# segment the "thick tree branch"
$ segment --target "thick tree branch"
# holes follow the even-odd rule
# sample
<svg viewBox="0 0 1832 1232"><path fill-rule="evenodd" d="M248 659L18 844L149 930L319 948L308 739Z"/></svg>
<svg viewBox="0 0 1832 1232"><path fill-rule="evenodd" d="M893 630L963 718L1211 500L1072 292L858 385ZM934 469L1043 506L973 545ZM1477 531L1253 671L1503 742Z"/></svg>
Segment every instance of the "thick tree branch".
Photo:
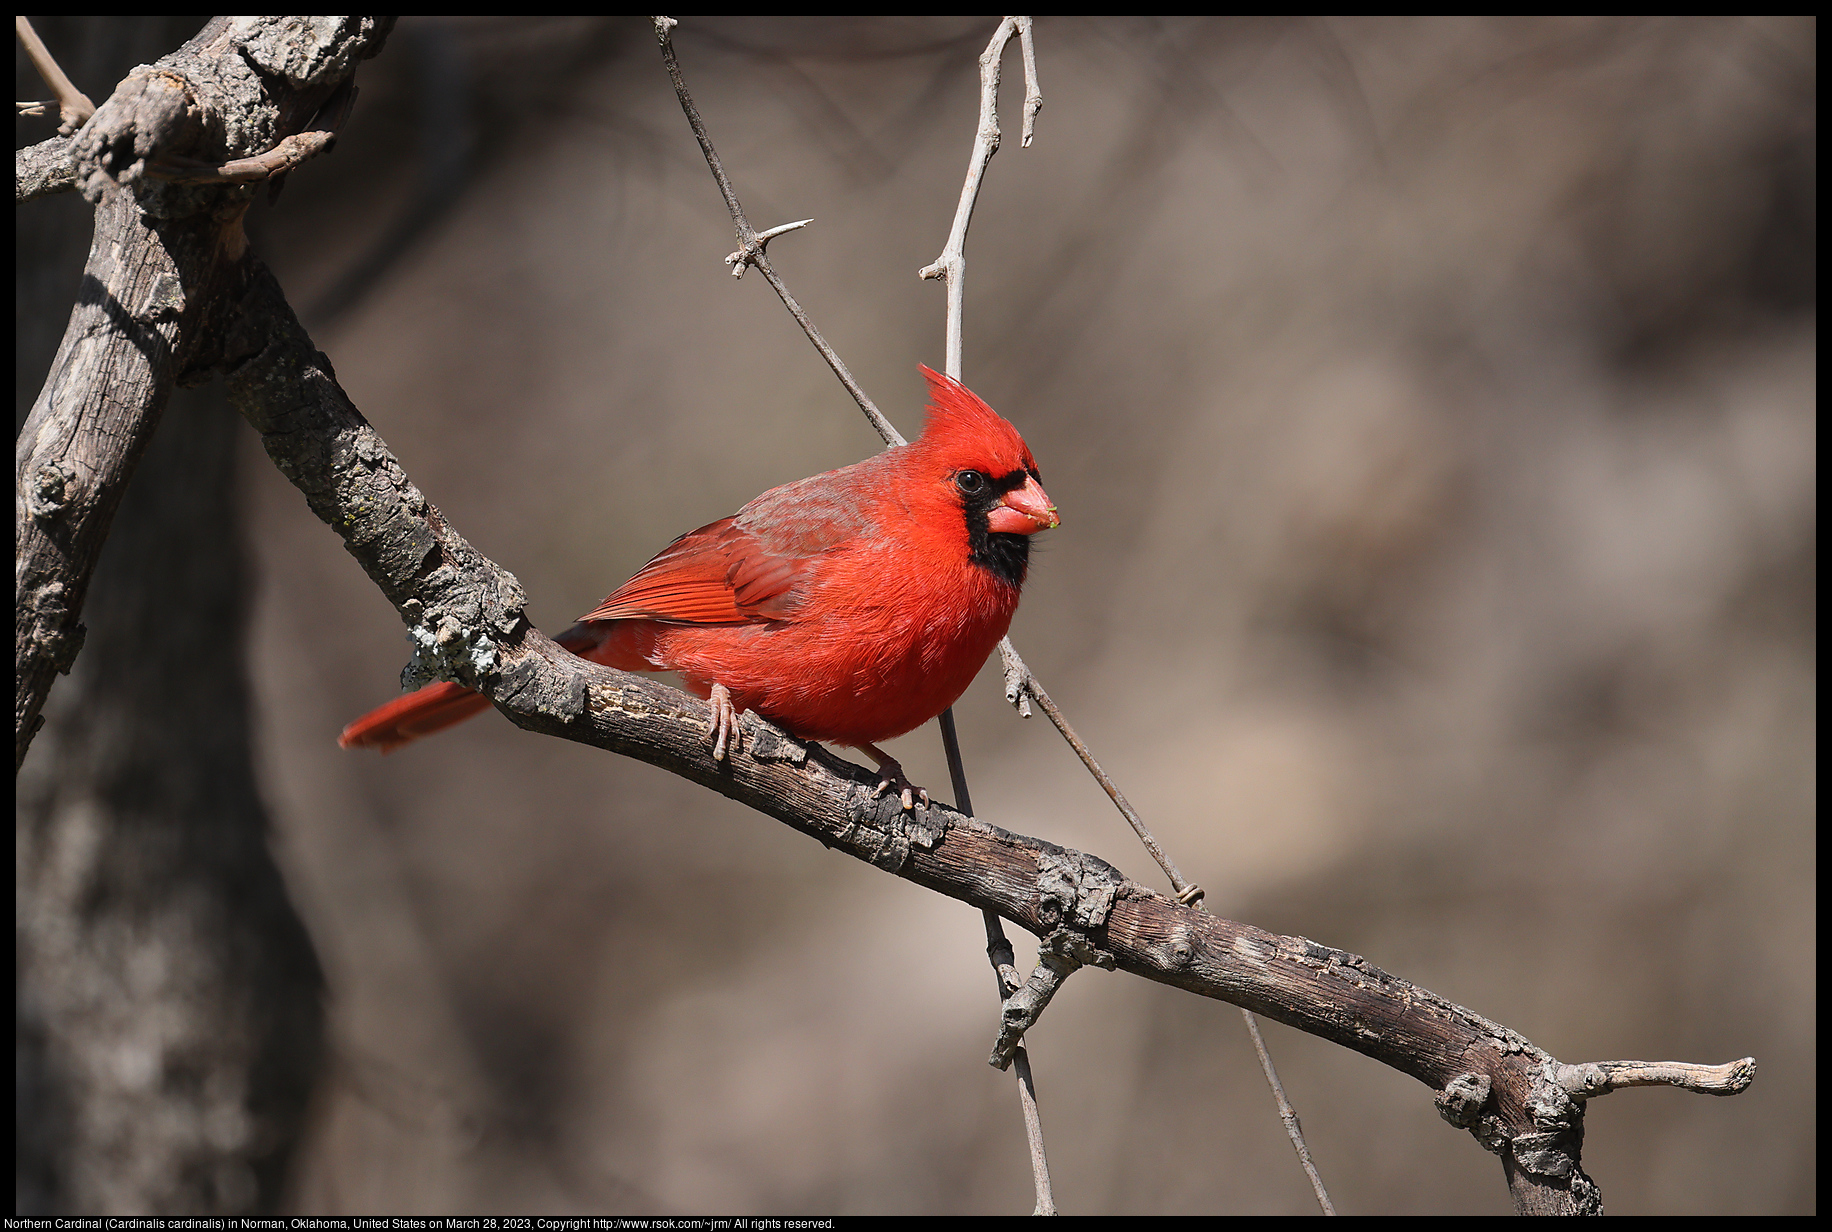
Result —
<svg viewBox="0 0 1832 1232"><path fill-rule="evenodd" d="M517 725L646 761L752 807L831 847L920 885L995 913L1080 958L1241 1006L1375 1058L1431 1086L1442 1115L1503 1156L1520 1202L1576 1210L1595 1205L1595 1189L1578 1165L1583 1101L1605 1088L1572 1079L1589 1071L1562 1064L1511 1030L1380 970L1359 956L1215 917L1134 883L1097 857L999 829L938 804L907 814L895 799L874 796L875 774L789 737L750 713L742 750L717 763L710 756L711 714L705 704L661 683L591 664L561 650L526 623L518 583L459 536L423 496L340 388L266 271L251 259L238 325L227 347L231 398L260 433L271 457L400 611L436 672L482 690ZM1736 1072L1746 1084L1754 1062L1743 1061Z"/></svg>
<svg viewBox="0 0 1832 1232"><path fill-rule="evenodd" d="M41 197L75 189L72 137L59 136L16 151L15 177L16 181L16 205Z"/></svg>
<svg viewBox="0 0 1832 1232"><path fill-rule="evenodd" d="M55 675L68 668L81 646L80 611L91 573L124 488L176 384L215 365L221 302L228 297L245 245L240 223L252 189L230 185L180 186L146 181L148 163L168 158L216 163L266 151L310 119L345 81L359 59L379 51L389 26L385 20L353 18L215 18L185 47L126 78L69 144L69 175L97 207L95 236L79 297L52 369L16 444L16 766L22 763ZM51 169L58 159L54 150L39 162Z"/></svg>

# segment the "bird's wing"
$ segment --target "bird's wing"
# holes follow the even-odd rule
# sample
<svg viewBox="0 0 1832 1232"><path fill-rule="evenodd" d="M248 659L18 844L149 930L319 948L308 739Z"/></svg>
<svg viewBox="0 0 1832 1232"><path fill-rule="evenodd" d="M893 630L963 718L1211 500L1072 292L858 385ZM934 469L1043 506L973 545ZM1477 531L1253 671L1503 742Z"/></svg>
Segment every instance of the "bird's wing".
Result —
<svg viewBox="0 0 1832 1232"><path fill-rule="evenodd" d="M838 489L826 475L766 492L734 515L685 534L654 558L581 620L649 619L681 624L734 624L793 619L804 583L821 557L869 532L872 522L862 514L847 484Z"/></svg>

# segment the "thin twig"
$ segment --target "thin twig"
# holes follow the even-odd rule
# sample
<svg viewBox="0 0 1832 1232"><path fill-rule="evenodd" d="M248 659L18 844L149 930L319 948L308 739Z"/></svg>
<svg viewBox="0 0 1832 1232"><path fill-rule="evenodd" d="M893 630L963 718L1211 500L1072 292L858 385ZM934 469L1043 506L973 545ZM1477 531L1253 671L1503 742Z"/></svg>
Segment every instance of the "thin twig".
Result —
<svg viewBox="0 0 1832 1232"><path fill-rule="evenodd" d="M734 265L734 274L741 274L748 264L758 268L879 434L891 446L908 443L868 397L769 264L765 250L766 237L791 228L774 228L760 236L746 217L686 87L672 46L671 29L679 23L671 17L657 16L652 19L666 67L680 103L729 209L738 239L739 251L726 259Z"/></svg>
<svg viewBox="0 0 1832 1232"><path fill-rule="evenodd" d="M1027 15L1017 18L1026 83L1026 92L1021 140L1021 146L1027 149L1033 140L1035 118L1044 105L1038 83L1032 21Z"/></svg>
<svg viewBox="0 0 1832 1232"><path fill-rule="evenodd" d="M96 106L63 72L26 17L16 15L16 34L40 76L55 94L60 112L59 133L66 134L73 132L95 114Z"/></svg>
<svg viewBox="0 0 1832 1232"><path fill-rule="evenodd" d="M217 164L170 156L148 163L146 173L148 177L168 182L189 184L240 183L264 180L285 173L327 149L335 138L330 131L313 131L290 135L264 154Z"/></svg>
<svg viewBox="0 0 1832 1232"><path fill-rule="evenodd" d="M948 289L946 324L945 369L949 376L960 381L962 370L964 279L965 270L964 245L985 168L999 148L1001 136L996 109L1003 52L1010 40L1022 27L1028 44L1030 18L1008 16L1002 21L979 60L981 83L979 122L959 203L944 250L935 262L919 271L919 279L944 279ZM1034 94L1034 52L1026 68ZM1031 116L1027 109L1025 145L1030 144Z"/></svg>
<svg viewBox="0 0 1832 1232"><path fill-rule="evenodd" d="M962 378L965 259L965 242L985 170L1001 141L997 102L1003 52L1014 35L1020 37L1027 82L1024 146L1031 144L1035 112L1042 107L1037 81L1031 18L1010 15L1002 21L979 59L981 82L979 122L962 191L948 239L938 260L919 271L919 279L942 279L948 287L946 326L946 373L957 381ZM1117 806L1169 878L1177 895L1187 903L1199 902L1203 891L1184 880L1155 838L1045 694L1006 637L999 646L1006 671L1006 697L1028 718L1028 698L1035 695L1059 730ZM945 745L952 725L943 726Z"/></svg>
<svg viewBox="0 0 1832 1232"><path fill-rule="evenodd" d="M1014 1068L1017 1074L1020 1096L1032 1166L1036 1200L1033 1215L1054 1215L1058 1213L1054 1203L1047 1158L1042 1138L1041 1126L1027 1050L1020 1045L1014 1053Z"/></svg>
<svg viewBox="0 0 1832 1232"><path fill-rule="evenodd" d="M999 648L1005 667L1008 702L1026 696L1035 699L1122 814L1169 879L1178 900L1193 906L1204 897L1205 891L1185 878L1120 790L1107 774L1017 653L1009 638L1000 642Z"/></svg>
<svg viewBox="0 0 1832 1232"><path fill-rule="evenodd" d="M1331 1217L1337 1214L1311 1156L1296 1112L1287 1099L1254 1014L1249 1010L1241 1008L1241 1013L1256 1049L1265 1075L1275 1098L1279 1113L1302 1166L1311 1182L1315 1196L1324 1214Z"/></svg>
<svg viewBox="0 0 1832 1232"><path fill-rule="evenodd" d="M672 46L671 31L679 22L663 15L652 19L665 64L680 103L731 213L739 248L724 259L738 278L749 265L757 267L888 445L897 446L907 442L859 386L768 262L766 244L772 237L805 226L809 220L783 225L758 234L749 222L688 91ZM1026 1052L1018 1047L1003 1050L1016 1067L1037 1196L1036 1214L1055 1214L1033 1081ZM983 914L988 940L988 952L1002 1004L1025 986L1014 965L1015 956L996 913L988 909ZM971 816L972 807L951 708L941 713L940 722L958 809ZM950 299L950 333L958 338L959 298ZM959 380L960 356L957 344L950 351L949 375ZM1001 25L1002 38L995 36L995 44L1002 49L1011 19ZM971 200L963 206L971 214Z"/></svg>
<svg viewBox="0 0 1832 1232"><path fill-rule="evenodd" d="M1022 987L1023 977L1015 968L1015 954L996 913L987 909L983 914L987 938L987 952L995 977L998 994L1002 1001ZM970 817L974 813L951 706L938 717L957 810Z"/></svg>
<svg viewBox="0 0 1832 1232"><path fill-rule="evenodd" d="M1032 22L1028 16L1007 16L979 58L981 82L979 123L959 203L947 242L937 261L918 272L921 279L943 279L947 284L946 339L946 372L958 382L963 375L965 243L984 173L1002 140L997 108L1003 52L1014 34L1019 35L1026 76L1023 146L1030 146L1034 133L1034 119L1042 104L1036 71ZM1034 696L1056 727L1104 789L1170 880L1180 901L1196 906L1205 894L1199 886L1189 883L1023 662L1008 637L1000 642L1008 699L1028 718L1028 699ZM1061 970L1040 966L1020 991L1007 990L1000 1037L993 1051L992 1064L1002 1064L1072 968ZM1324 1213L1335 1214L1252 1012L1241 1010L1281 1117ZM950 709L941 716L942 740L955 785L957 806L969 811L958 740ZM989 936L998 926L996 919L988 919ZM1029 1001L1020 1005L1019 991L1029 994Z"/></svg>
<svg viewBox="0 0 1832 1232"><path fill-rule="evenodd" d="M958 382L963 376L964 254L965 238L985 168L999 145L997 98L1003 50L1015 31L1022 29L1026 50L1030 49L1030 18L1004 18L980 58L981 80L980 121L959 206L944 253L935 265L920 272L920 278L944 277L947 282L945 372ZM995 1067L1016 1066L1037 1199L1035 1214L1056 1213L1028 1053L1019 1042L1050 996L1035 997L1036 1004L1020 1015L1021 1025L1013 1024L1008 1014L1015 999L1028 985L1015 969L1011 947L996 914L985 912L988 948L1001 998L1001 1030L990 1060ZM958 808L971 814L971 804L956 726L950 706L938 719ZM1033 51L1027 58L1028 96L1037 96ZM1030 144L1033 112L1026 110L1024 145ZM1051 996L1064 977L1052 971Z"/></svg>

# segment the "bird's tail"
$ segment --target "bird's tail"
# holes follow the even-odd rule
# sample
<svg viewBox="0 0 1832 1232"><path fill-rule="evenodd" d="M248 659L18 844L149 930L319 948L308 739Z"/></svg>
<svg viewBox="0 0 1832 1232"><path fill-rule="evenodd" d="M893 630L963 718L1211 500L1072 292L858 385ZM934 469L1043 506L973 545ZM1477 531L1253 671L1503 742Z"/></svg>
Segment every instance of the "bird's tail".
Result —
<svg viewBox="0 0 1832 1232"><path fill-rule="evenodd" d="M428 735L465 720L491 707L490 701L482 695L451 682L436 682L396 699L362 716L344 728L338 742L343 748L376 748L385 753L422 736Z"/></svg>
<svg viewBox="0 0 1832 1232"><path fill-rule="evenodd" d="M344 728L337 743L344 748L377 748L384 754L423 736L433 734L491 708L492 703L482 695L452 682L437 682L397 698L361 716ZM556 643L584 658L623 670L654 670L643 657L647 648L640 622L635 621L579 622L555 638Z"/></svg>

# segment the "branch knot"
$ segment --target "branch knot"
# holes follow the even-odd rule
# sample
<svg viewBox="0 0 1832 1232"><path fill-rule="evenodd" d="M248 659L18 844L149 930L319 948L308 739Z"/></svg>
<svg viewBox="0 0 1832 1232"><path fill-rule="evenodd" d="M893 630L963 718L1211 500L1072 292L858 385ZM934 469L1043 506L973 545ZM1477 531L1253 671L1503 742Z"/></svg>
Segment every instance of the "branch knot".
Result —
<svg viewBox="0 0 1832 1232"><path fill-rule="evenodd" d="M1038 919L1049 931L1068 930L1085 933L1099 929L1105 922L1124 879L1116 869L1094 856L1045 846L1038 856Z"/></svg>
<svg viewBox="0 0 1832 1232"><path fill-rule="evenodd" d="M733 266L733 278L740 278L748 266L755 265L761 267L766 255L765 249L770 240L785 233L805 227L814 220L810 218L781 225L761 233L754 233L748 241L740 234L741 248L727 255L724 259L725 263Z"/></svg>
<svg viewBox="0 0 1832 1232"><path fill-rule="evenodd" d="M1483 1107L1488 1101L1492 1087L1489 1075L1473 1072L1465 1072L1452 1079L1434 1097L1434 1102L1440 1115L1449 1123L1460 1128L1470 1128L1477 1123Z"/></svg>

